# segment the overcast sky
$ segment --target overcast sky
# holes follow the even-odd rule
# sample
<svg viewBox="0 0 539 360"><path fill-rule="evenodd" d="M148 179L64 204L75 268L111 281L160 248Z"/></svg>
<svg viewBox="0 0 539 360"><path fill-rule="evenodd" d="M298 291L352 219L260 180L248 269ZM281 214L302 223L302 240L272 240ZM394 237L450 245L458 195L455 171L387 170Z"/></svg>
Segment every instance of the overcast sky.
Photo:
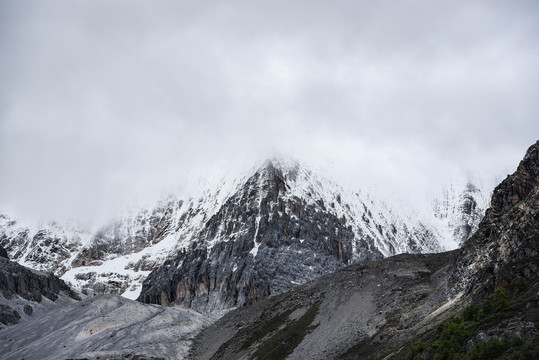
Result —
<svg viewBox="0 0 539 360"><path fill-rule="evenodd" d="M240 161L276 150L308 162L324 162L340 169L339 176L358 185L374 182L412 194L435 191L447 182L472 175L499 180L515 169L528 146L539 138L539 1L402 1L172 1L0 0L0 208L46 216L96 217L133 198L151 198L162 192L180 188L186 175Z"/></svg>

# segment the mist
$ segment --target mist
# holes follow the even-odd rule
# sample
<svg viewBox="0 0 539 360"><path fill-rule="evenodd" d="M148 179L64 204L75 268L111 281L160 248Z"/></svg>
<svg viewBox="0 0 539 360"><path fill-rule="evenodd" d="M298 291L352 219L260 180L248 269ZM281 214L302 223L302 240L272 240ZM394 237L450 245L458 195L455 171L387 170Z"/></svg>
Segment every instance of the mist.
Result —
<svg viewBox="0 0 539 360"><path fill-rule="evenodd" d="M333 1L240 1L218 2L148 1L0 1L0 184L0 211L11 211L39 218L72 218L87 222L106 217L133 202L152 202L164 193L185 191L190 178L237 172L276 152L333 170L331 176L359 189L372 183L416 199L435 194L452 181L474 176L497 181L514 171L528 146L538 139L539 47L539 4L535 1Z"/></svg>

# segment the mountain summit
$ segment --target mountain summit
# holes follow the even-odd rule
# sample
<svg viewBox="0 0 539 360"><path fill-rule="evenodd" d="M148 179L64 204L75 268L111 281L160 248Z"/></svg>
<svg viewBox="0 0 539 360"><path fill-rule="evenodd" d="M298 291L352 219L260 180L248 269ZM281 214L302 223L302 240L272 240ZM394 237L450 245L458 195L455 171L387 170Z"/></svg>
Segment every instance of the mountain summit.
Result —
<svg viewBox="0 0 539 360"><path fill-rule="evenodd" d="M110 222L93 233L77 227L52 222L33 230L5 215L0 215L0 245L4 246L12 259L34 269L50 271L86 294L121 294L126 297L159 304L180 304L202 310L229 308L256 301L269 295L281 292L352 263L404 253L421 253L438 252L447 249L448 227L430 214L423 216L407 206L382 199L362 189L346 189L296 161L281 157L272 157L243 175L226 178L187 197L170 196L157 203L153 208L144 208ZM447 211L439 214L451 219L457 219L462 209L452 203L461 198L451 197L444 202ZM465 220L467 226L473 226L481 217L474 214ZM142 291L142 282L149 277Z"/></svg>
<svg viewBox="0 0 539 360"><path fill-rule="evenodd" d="M189 247L182 250L149 275L144 283L139 301L161 304L179 304L201 310L229 308L254 302L272 294L279 293L357 261L377 259L403 252L442 252L441 237L437 230L407 214L398 213L383 202L357 192L350 192L294 162L274 159L267 161L228 197L216 213L210 217Z"/></svg>

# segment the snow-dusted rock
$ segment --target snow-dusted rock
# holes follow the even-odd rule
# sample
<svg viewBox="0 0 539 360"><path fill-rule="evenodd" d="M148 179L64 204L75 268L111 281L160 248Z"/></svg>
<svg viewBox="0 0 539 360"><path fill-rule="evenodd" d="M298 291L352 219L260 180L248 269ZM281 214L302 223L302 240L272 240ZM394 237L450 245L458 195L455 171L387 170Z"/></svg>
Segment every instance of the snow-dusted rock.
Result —
<svg viewBox="0 0 539 360"><path fill-rule="evenodd" d="M210 310L234 307L257 301L272 294L279 293L357 261L375 259L400 253L438 252L443 250L442 236L435 227L414 217L412 212L397 212L383 202L357 192L348 191L294 162L274 159L265 163L234 192L205 224L190 246L182 250L149 275L144 284L139 300L150 303L167 304L175 303L201 310Z"/></svg>
<svg viewBox="0 0 539 360"><path fill-rule="evenodd" d="M354 262L402 253L419 253L438 252L449 248L447 238L461 237L461 230L471 222L471 232L480 212L473 211L457 225L454 214L460 209L461 196L448 197L438 219L431 214L421 214L406 205L381 199L357 187L353 189L343 187L298 163L288 159L274 158L238 177L224 178L213 184L207 184L188 197L169 196L150 208L143 208L114 220L92 232L78 226L49 222L36 227L27 226L5 215L0 215L0 244L8 250L9 256L20 263L38 270L51 271L87 295L118 294L134 299L140 295L143 282L152 271L159 269L152 277L152 291L147 283L145 293L141 297L144 301L160 303L179 303L201 309L208 309L238 306L290 288Z"/></svg>

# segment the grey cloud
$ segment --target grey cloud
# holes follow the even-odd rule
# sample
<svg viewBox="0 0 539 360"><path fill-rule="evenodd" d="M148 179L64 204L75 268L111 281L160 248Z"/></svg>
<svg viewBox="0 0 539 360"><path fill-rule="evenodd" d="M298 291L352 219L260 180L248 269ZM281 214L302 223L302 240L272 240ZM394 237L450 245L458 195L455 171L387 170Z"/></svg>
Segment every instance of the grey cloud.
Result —
<svg viewBox="0 0 539 360"><path fill-rule="evenodd" d="M387 186L418 194L438 188L441 183L472 172L496 178L513 169L528 145L535 141L539 132L537 94L539 86L538 60L539 8L536 1L334 1L233 1L229 2L139 1L0 1L0 153L0 203L42 214L69 214L91 217L133 196L156 197L161 191L180 186L185 176L210 162L227 163L247 154L259 154L275 147L310 162L319 159L350 169L342 175L360 184L383 179Z"/></svg>

